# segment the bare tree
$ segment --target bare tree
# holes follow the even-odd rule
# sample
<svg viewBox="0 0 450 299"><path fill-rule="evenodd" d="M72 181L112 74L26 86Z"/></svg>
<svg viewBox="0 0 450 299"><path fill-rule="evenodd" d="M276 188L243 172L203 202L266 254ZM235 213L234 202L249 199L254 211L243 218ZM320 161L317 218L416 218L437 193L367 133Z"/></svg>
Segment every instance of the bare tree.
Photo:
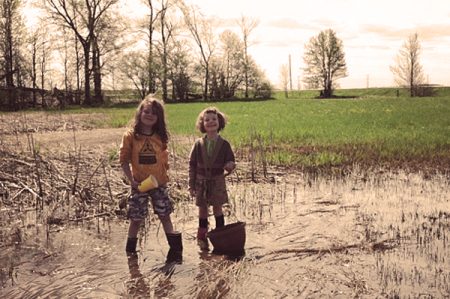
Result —
<svg viewBox="0 0 450 299"><path fill-rule="evenodd" d="M160 17L162 10L158 10L155 8L155 4L153 0L143 0L143 1L149 9L149 13L146 18L147 18L143 26L145 30L148 40L148 64L147 62L148 68L148 81L150 85L148 92L152 93L156 92L156 73L155 68L156 68L154 52L154 36L155 28Z"/></svg>
<svg viewBox="0 0 450 299"><path fill-rule="evenodd" d="M161 43L160 51L162 72L161 77L162 97L163 101L167 101L168 97L168 85L167 87L168 79L168 58L169 52L168 54L169 49L168 48L170 39L171 39L174 28L173 24L168 20L167 15L168 10L170 6L169 0L161 0L160 20L161 30L160 32L161 36Z"/></svg>
<svg viewBox="0 0 450 299"><path fill-rule="evenodd" d="M122 34L125 30L124 23L118 12L114 11L112 8L106 12L98 23L96 32L93 38L92 51L92 72L94 84L94 94L97 103L103 103L102 79L108 69L105 66L113 60L117 58L119 52L124 46L124 41L120 39Z"/></svg>
<svg viewBox="0 0 450 299"><path fill-rule="evenodd" d="M39 49L39 61L38 59L39 70L41 89L42 106L45 108L47 107L47 103L45 97L45 89L46 77L48 70L48 62L50 54L50 50L48 46L49 40L45 38L42 42L41 46Z"/></svg>
<svg viewBox="0 0 450 299"><path fill-rule="evenodd" d="M140 22L140 31L146 35L148 66L148 81L150 85L149 92L155 93L157 89L156 82L157 78L160 80L162 92L162 98L164 102L168 99L169 68L169 63L170 47L173 40L173 33L176 27L170 14L178 0L161 0L157 1L151 0L142 0L149 10L149 11L144 20ZM154 53L156 49L159 53Z"/></svg>
<svg viewBox="0 0 450 299"><path fill-rule="evenodd" d="M64 89L66 93L69 91L69 84L70 86L69 80L70 82L69 75L69 64L70 60L69 55L71 46L69 45L71 36L68 34L66 28L62 32L62 48L60 51L61 57L63 62L64 82Z"/></svg>
<svg viewBox="0 0 450 299"><path fill-rule="evenodd" d="M237 34L229 30L226 30L220 34L221 50L221 57L217 57L222 61L219 65L220 69L218 70L220 83L217 84L220 90L219 94L219 98L230 98L234 96L237 89L244 81L245 73L249 79L249 69L248 65L245 61L244 48L243 43Z"/></svg>
<svg viewBox="0 0 450 299"><path fill-rule="evenodd" d="M183 12L188 30L189 30L193 37L195 42L199 48L202 61L202 66L205 72L204 77L203 99L206 100L208 99L208 89L209 81L210 61L212 57L216 47L213 29L213 25L212 20L208 20L199 14L196 8L192 7L182 6L181 8Z"/></svg>
<svg viewBox="0 0 450 299"><path fill-rule="evenodd" d="M169 62L170 78L172 82L172 99L177 100L183 101L188 100L188 96L189 90L191 84L191 80L188 70L191 64L190 60L189 49L184 40L174 40L173 46L169 58Z"/></svg>
<svg viewBox="0 0 450 299"><path fill-rule="evenodd" d="M30 71L31 87L34 89L40 89L40 94L42 106L46 107L44 88L45 88L45 79L48 68L47 68L49 56L51 51L49 48L49 37L45 34L46 30L41 22L33 30L29 32L28 42L29 49ZM37 105L36 91L33 91L33 106Z"/></svg>
<svg viewBox="0 0 450 299"><path fill-rule="evenodd" d="M148 74L148 62L147 55L143 52L138 51L130 52L123 56L121 62L118 66L125 77L131 81L137 90L141 99L143 99L149 92L150 84Z"/></svg>
<svg viewBox="0 0 450 299"><path fill-rule="evenodd" d="M321 96L327 98L332 96L335 80L342 78L347 76L347 72L345 58L342 41L336 37L336 34L333 30L329 29L319 33L319 35L310 39L309 43L305 47L304 61L306 65L304 72L304 81L309 86L320 86L324 89L321 92Z"/></svg>
<svg viewBox="0 0 450 299"><path fill-rule="evenodd" d="M37 56L39 44L39 40L41 35L39 32L39 29L38 29L30 33L29 39L29 43L31 59L31 70L30 68L32 88L37 90ZM35 107L37 103L37 100L35 91L33 91L33 107Z"/></svg>
<svg viewBox="0 0 450 299"><path fill-rule="evenodd" d="M0 6L1 24L0 22L1 36L1 42L2 58L3 62L2 67L4 73L5 85L8 87L14 87L14 78L13 74L14 72L13 67L14 55L14 19L18 13L19 7L19 1L9 0L5 0Z"/></svg>
<svg viewBox="0 0 450 299"><path fill-rule="evenodd" d="M74 31L72 29L72 38L74 47L73 49L75 56L75 68L76 84L75 103L77 104L81 104L81 98L83 82L82 75L82 70L84 65L83 56L84 51L79 39Z"/></svg>
<svg viewBox="0 0 450 299"><path fill-rule="evenodd" d="M394 75L396 83L400 86L405 86L409 88L411 97L417 96L419 91L420 86L424 83L424 77L422 65L420 63L420 56L421 48L417 33L416 33L409 36L408 40L404 43L398 54L396 58L396 64L390 67L390 69Z"/></svg>
<svg viewBox="0 0 450 299"><path fill-rule="evenodd" d="M60 60L61 64L61 68L56 68L59 74L57 83L55 85L64 90L64 93L61 93L64 103L59 103L63 105L66 104L80 104L80 99L81 83L80 74L82 71L83 64L82 57L82 53L80 53L80 44L78 39L74 35L72 30L67 27L62 27L62 30L57 28L53 31L54 38L51 42L51 47L56 49L58 54L56 58ZM46 23L47 28L52 24Z"/></svg>
<svg viewBox="0 0 450 299"><path fill-rule="evenodd" d="M63 25L67 26L73 31L81 45L82 45L84 57L84 79L85 89L84 87L85 101L85 105L91 105L90 86L90 56L91 50L94 45L95 39L99 35L98 27L107 11L109 8L118 2L118 0L88 0L84 1L70 0L45 0L45 4L55 20L59 20ZM99 59L96 55L94 58L94 64L97 63L95 59Z"/></svg>
<svg viewBox="0 0 450 299"><path fill-rule="evenodd" d="M248 54L249 42L249 37L251 33L256 27L259 23L259 21L252 19L247 18L244 16L242 16L238 23L241 29L243 39L244 47L244 66L245 88L245 98L248 98L249 94L248 95L249 79L249 58Z"/></svg>
<svg viewBox="0 0 450 299"><path fill-rule="evenodd" d="M16 95L13 89L16 86L20 86L21 80L19 72L20 62L20 51L22 30L25 26L20 14L20 10L22 3L20 0L4 0L0 5L0 33L1 69L1 79L9 90L8 105L10 109L15 109ZM14 74L16 74L16 83L15 85Z"/></svg>

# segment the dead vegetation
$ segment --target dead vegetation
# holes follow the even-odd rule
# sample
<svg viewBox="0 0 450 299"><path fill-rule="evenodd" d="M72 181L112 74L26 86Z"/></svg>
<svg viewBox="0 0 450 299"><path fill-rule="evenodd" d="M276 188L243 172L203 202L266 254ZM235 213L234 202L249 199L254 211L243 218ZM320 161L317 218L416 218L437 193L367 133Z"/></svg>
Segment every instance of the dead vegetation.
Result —
<svg viewBox="0 0 450 299"><path fill-rule="evenodd" d="M405 172L398 177L381 169L373 169L371 174L360 165L356 165L341 181L322 177L327 172L293 173L282 167L270 167L257 158L260 154L253 154L254 159L239 161L239 170L228 177L230 190L230 206L226 209L228 220L246 219L251 235L248 259L241 263L203 261L199 267L198 284L193 283L196 294L217 297L235 294L240 280L247 279L244 290L260 290L262 282L268 290L284 290L292 296L292 289L285 289L285 285L271 284L272 278L264 281L264 273L276 272L298 286L299 291L306 292L319 281L329 282L328 275L320 280L320 261L332 272L341 269L341 257L348 260L361 255L370 262L375 255L377 264L364 275L364 267L355 266L355 273L348 271L349 278L335 286L339 287L348 284L348 288L355 288L355 293L377 294L374 268L385 281L385 290L396 289L398 285L389 275L401 272L407 279L409 259L397 265L395 261L405 259L401 254L406 250L410 256L438 257L436 272L438 276L437 289L448 295L448 288L441 287L448 278L448 272L438 270L448 259L448 208L444 208L448 202L441 186L448 186L448 176L442 175L436 179L437 187L431 182ZM117 148L123 128L108 136L106 131L84 129L89 122L82 118L52 119L48 121L18 114L16 129L0 117L2 134L0 146L0 246L8 257L7 250L17 250L28 236L24 235L26 223L17 219L31 209L38 218L34 223L45 226L47 231L63 230L66 224L124 216L117 203L126 198L129 187L123 180L117 160ZM172 140L171 165L171 196L180 203L175 210L179 221L188 226L195 221L196 214L188 204L186 158L192 139L174 136ZM13 281L20 263L11 253L0 269L0 282ZM59 253L47 253L43 248L40 261L52 259ZM41 276L52 276L49 270L37 273ZM298 277L308 277L312 276L312 284ZM285 267L292 262L299 263L299 267ZM181 293L190 288L177 286ZM430 275L424 269L419 275ZM161 289L171 294L164 285ZM262 150L256 144L254 150Z"/></svg>
<svg viewBox="0 0 450 299"><path fill-rule="evenodd" d="M113 213L118 200L126 194L126 186L121 180L113 164L104 158L100 159L81 155L81 150L66 157L54 157L50 158L39 153L33 146L32 152L16 153L9 150L1 149L2 158L0 162L0 192L2 199L2 214L9 211L22 212L27 209L33 209L46 213L46 224L61 223L65 221L76 221L88 217Z"/></svg>

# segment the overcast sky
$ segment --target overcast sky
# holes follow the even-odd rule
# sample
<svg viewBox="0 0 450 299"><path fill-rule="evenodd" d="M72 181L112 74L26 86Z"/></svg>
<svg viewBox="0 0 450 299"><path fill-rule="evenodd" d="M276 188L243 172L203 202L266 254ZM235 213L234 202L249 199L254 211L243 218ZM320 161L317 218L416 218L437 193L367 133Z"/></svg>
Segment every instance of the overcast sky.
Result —
<svg viewBox="0 0 450 299"><path fill-rule="evenodd" d="M422 48L421 60L428 83L450 85L450 0L281 0L184 0L188 4L197 6L202 14L215 20L222 25L218 29L219 33L226 29L241 33L236 21L242 16L259 21L259 25L253 30L250 36L251 45L249 52L273 84L278 85L280 80L280 66L288 63L290 54L293 83L293 88L297 89L302 75L304 46L312 37L317 36L321 31L331 28L343 42L348 72L348 77L339 80L338 82L342 88L349 88L394 86L394 79L389 67L394 64L395 58L408 36L417 32ZM146 12L141 0L123 0L122 12L129 11L135 18L137 14Z"/></svg>
<svg viewBox="0 0 450 299"><path fill-rule="evenodd" d="M341 87L377 87L394 85L393 76L389 69L403 44L410 34L418 33L422 48L421 61L430 83L450 85L450 0L428 0L424 1L412 0L284 0L269 1L265 0L186 0L186 2L197 5L203 14L220 19L224 27L238 31L238 27L233 28L236 19L242 16L259 20L259 24L250 36L253 44L248 51L265 71L268 78L275 84L279 83L280 66L288 63L288 58L291 54L294 89L301 76L301 70L304 66L303 61L304 47L311 37L318 35L320 31L332 28L343 42L349 76L339 81Z"/></svg>

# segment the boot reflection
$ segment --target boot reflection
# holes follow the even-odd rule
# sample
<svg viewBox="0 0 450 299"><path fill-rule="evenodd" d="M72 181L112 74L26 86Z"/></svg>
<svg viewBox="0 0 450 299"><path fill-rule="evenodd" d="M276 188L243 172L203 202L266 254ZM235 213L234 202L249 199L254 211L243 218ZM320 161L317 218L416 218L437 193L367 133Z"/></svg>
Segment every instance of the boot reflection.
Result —
<svg viewBox="0 0 450 299"><path fill-rule="evenodd" d="M137 254L128 254L128 265L129 269L130 277L126 284L127 284L128 294L133 298L150 298L150 288L149 283L141 273L139 267L139 260Z"/></svg>
<svg viewBox="0 0 450 299"><path fill-rule="evenodd" d="M195 278L198 290L197 298L219 298L226 297L230 290L230 280L231 278L228 274L227 269L233 265L234 263L228 260L226 256L213 254L208 251L201 250L199 253L199 263L198 272Z"/></svg>
<svg viewBox="0 0 450 299"><path fill-rule="evenodd" d="M154 295L155 298L172 298L172 293L175 288L171 281L171 277L169 276L161 276L159 280L155 286Z"/></svg>

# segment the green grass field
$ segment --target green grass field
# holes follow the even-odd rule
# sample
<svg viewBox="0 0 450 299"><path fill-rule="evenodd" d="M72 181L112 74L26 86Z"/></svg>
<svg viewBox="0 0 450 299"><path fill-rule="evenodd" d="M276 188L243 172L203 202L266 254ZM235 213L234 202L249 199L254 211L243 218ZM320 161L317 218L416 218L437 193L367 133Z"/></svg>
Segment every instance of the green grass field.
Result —
<svg viewBox="0 0 450 299"><path fill-rule="evenodd" d="M355 163L371 165L407 165L418 168L425 166L438 168L448 171L450 160L450 88L438 88L435 97L410 98L403 89L397 98L395 88L373 88L365 89L337 90L336 95L342 97L333 99L315 99L316 91L292 92L287 100L282 92L278 92L272 100L258 101L191 103L166 104L168 125L172 134L200 136L195 129L195 121L199 111L208 106L215 106L228 115L229 123L221 135L230 140L236 150L244 157L250 150L257 151L259 158L264 159L273 164L304 167L351 165ZM110 116L108 122L96 125L106 127L121 127L126 125L133 116L136 105L126 107L81 109L68 110L69 113L101 112Z"/></svg>
<svg viewBox="0 0 450 299"><path fill-rule="evenodd" d="M403 163L419 167L424 164L432 167L436 166L448 169L450 160L450 89L444 89L435 97L422 98L396 97L396 91L391 89L371 89L341 91L336 94L355 96L355 98L325 99L318 100L299 96L284 99L283 93L279 93L276 100L253 102L202 103L167 105L168 117L171 130L176 134L195 135L194 123L198 112L210 105L215 105L229 116L229 123L223 133L239 150L248 149L250 145L257 148L264 147L265 157L270 163L294 166L336 166L346 164L399 164Z"/></svg>

